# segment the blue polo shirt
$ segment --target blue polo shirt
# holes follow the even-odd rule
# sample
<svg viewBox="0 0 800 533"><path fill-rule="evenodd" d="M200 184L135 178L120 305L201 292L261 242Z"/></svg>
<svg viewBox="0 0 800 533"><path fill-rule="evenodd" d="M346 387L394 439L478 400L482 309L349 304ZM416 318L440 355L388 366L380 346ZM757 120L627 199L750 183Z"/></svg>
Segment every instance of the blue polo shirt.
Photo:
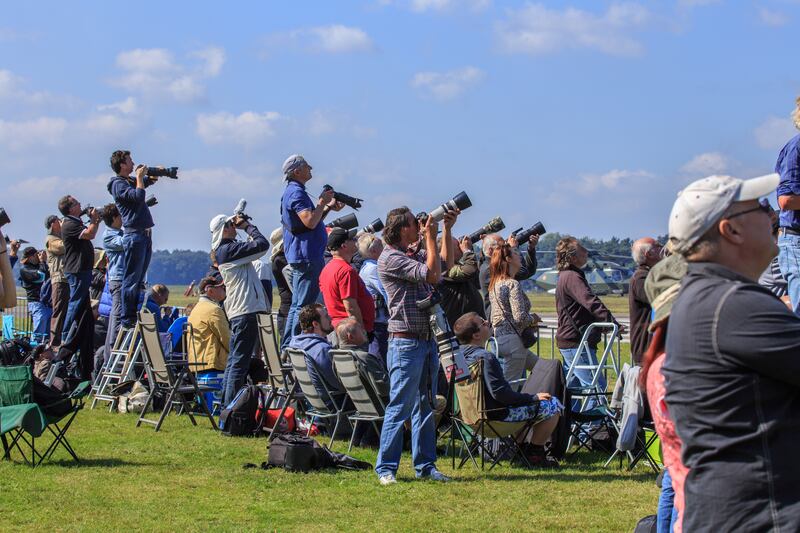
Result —
<svg viewBox="0 0 800 533"><path fill-rule="evenodd" d="M792 138L783 148L779 154L775 169L775 172L780 175L780 181L776 192L778 197L785 195L800 195L800 134ZM780 215L780 227L785 227L800 231L800 210L781 210Z"/></svg>
<svg viewBox="0 0 800 533"><path fill-rule="evenodd" d="M281 200L281 219L284 232L284 251L288 263L307 263L324 260L324 254L327 242L327 235L324 222L320 221L314 229L308 230L299 217L297 213L307 210L312 210L316 207L313 201L306 191L305 186L291 179L287 185Z"/></svg>

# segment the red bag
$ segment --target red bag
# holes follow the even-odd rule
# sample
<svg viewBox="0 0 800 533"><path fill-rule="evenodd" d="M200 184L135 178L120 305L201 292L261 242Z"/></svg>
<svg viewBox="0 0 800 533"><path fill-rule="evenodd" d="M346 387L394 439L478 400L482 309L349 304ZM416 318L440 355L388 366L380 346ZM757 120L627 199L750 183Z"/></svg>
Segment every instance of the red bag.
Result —
<svg viewBox="0 0 800 533"><path fill-rule="evenodd" d="M289 433L295 431L296 427L295 416L295 410L291 407L287 407L282 419L278 422L278 417L282 409L268 409L262 427L265 429L271 429L278 423L277 428L274 430L278 433ZM256 420L262 420L262 410L259 409L256 414Z"/></svg>

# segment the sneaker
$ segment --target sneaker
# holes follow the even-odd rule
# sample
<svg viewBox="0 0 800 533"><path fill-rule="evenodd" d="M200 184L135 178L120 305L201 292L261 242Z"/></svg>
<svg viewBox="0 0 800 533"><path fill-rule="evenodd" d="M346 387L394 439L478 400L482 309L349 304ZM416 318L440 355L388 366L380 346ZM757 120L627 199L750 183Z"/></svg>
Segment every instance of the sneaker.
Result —
<svg viewBox="0 0 800 533"><path fill-rule="evenodd" d="M452 478L445 475L436 469L434 469L424 476L420 476L420 479L424 479L429 480L440 482L448 482L452 480Z"/></svg>
<svg viewBox="0 0 800 533"><path fill-rule="evenodd" d="M379 483L384 486L397 483L396 479L394 474L384 474L379 477Z"/></svg>

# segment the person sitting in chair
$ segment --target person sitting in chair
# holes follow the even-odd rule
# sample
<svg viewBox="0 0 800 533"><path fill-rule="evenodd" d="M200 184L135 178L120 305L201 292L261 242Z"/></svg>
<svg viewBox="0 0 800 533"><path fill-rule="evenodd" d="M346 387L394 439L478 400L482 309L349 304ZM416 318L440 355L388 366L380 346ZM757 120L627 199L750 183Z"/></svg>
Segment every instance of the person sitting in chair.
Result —
<svg viewBox="0 0 800 533"><path fill-rule="evenodd" d="M357 366L363 380L372 382L375 386L376 391L385 406L389 401L390 383L387 370L380 355L368 353L368 338L365 330L358 321L352 318L347 318L340 321L336 328L336 332L340 343L340 348L344 350L351 350L357 357Z"/></svg>
<svg viewBox="0 0 800 533"><path fill-rule="evenodd" d="M191 326L192 336L189 358L191 363L201 363L193 368L198 374L212 372L223 372L226 366L229 352L230 338L230 329L227 317L221 303L226 297L226 288L221 277L208 276L202 279L199 286L201 296L189 315L188 322Z"/></svg>
<svg viewBox="0 0 800 533"><path fill-rule="evenodd" d="M544 446L550 438L557 425L563 406L557 398L552 398L549 393L539 393L535 395L517 392L504 377L503 370L495 355L483 348L491 335L488 321L472 311L460 317L454 324L454 332L462 347L466 362L471 365L482 359L484 363L483 371L484 385L486 392L486 407L490 419L508 422L516 422L534 419L536 421L531 432L526 437L522 449L532 466L558 466L557 462L548 456Z"/></svg>

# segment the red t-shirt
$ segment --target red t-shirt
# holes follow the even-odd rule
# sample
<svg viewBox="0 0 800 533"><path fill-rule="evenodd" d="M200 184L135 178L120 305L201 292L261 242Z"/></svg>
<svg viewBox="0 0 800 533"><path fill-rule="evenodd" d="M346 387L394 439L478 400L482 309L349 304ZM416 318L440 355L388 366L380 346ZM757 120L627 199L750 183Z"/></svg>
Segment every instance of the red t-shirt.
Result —
<svg viewBox="0 0 800 533"><path fill-rule="evenodd" d="M361 312L365 329L369 332L374 330L375 307L374 300L356 270L347 262L339 258L333 258L323 269L319 278L319 284L325 305L332 320L334 327L343 319L349 316L346 311L343 302L344 298L355 298Z"/></svg>

